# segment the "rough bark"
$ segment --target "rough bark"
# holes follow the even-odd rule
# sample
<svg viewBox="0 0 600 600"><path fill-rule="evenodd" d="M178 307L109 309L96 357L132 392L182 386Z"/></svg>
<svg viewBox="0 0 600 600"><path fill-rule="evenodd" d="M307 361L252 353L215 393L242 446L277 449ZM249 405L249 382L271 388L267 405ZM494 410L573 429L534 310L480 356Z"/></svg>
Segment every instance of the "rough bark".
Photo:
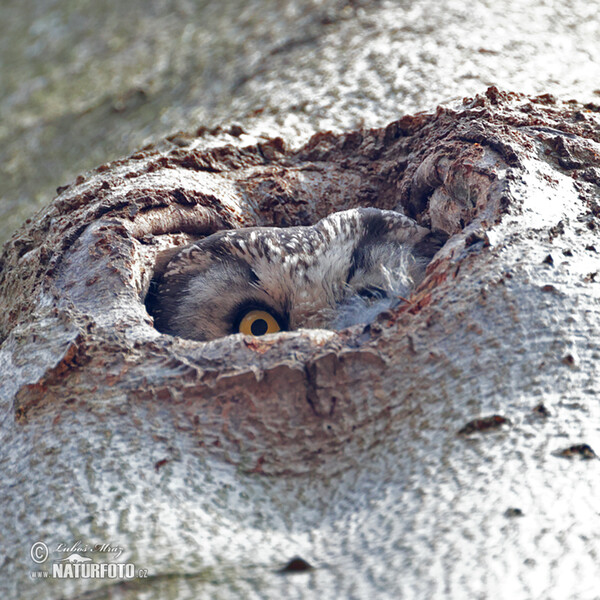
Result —
<svg viewBox="0 0 600 600"><path fill-rule="evenodd" d="M2 552L0 588L10 597L145 597L149 589L165 598L398 597L593 597L599 576L596 498L600 467L593 450L600 448L598 388L600 265L600 106L500 93L491 87L485 95L433 113L403 118L382 129L317 134L301 150L289 151L280 139L255 141L238 129L215 131L209 148L204 137L180 136L83 175L12 239L0 260L0 316ZM382 315L375 323L342 331L297 331L262 340L232 336L204 344L163 335L154 329L143 302L161 251L222 228L312 223L332 211L365 205L404 210L421 224L451 234L409 304ZM40 539L52 549L60 542L108 543L124 547L123 560L148 570L153 579L124 584L102 580L30 580L29 547ZM315 568L292 577L277 571L297 554Z"/></svg>
<svg viewBox="0 0 600 600"><path fill-rule="evenodd" d="M230 0L223 2L180 0L105 0L84 4L70 0L0 1L0 244L4 243L25 219L47 204L51 191L100 163L126 154L177 131L239 123L249 132L283 137L289 145L300 146L314 133L325 130L348 131L362 127L381 127L400 116L435 107L449 100L482 92L489 85L535 94L550 92L569 98L598 101L600 24L596 4L587 0L552 2L545 0L482 0L474 6L461 2L352 0Z"/></svg>

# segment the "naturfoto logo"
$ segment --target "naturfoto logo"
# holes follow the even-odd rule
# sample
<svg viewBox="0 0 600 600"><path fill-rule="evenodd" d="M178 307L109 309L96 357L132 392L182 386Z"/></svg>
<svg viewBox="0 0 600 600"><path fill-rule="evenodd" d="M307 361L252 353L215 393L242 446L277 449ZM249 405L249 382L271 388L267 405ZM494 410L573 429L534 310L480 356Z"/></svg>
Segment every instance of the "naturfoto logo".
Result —
<svg viewBox="0 0 600 600"><path fill-rule="evenodd" d="M33 562L40 565L48 560L51 552L63 556L54 560L50 570L31 571L30 576L36 579L54 578L58 579L65 578L72 578L93 579L97 578L122 579L144 578L148 576L147 569L137 569L133 563L106 562L96 562L95 558L101 555L112 555L113 560L118 559L125 550L120 546L106 543L100 544L86 544L81 541L68 544L59 542L51 551L44 542L38 541L31 545L30 556ZM94 557L85 555L87 553L94 555Z"/></svg>

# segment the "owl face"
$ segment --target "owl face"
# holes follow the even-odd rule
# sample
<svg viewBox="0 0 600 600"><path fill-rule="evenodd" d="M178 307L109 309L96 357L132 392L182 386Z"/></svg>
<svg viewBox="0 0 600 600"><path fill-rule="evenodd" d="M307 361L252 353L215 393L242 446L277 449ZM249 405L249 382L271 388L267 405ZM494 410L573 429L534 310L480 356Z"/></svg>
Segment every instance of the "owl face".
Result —
<svg viewBox="0 0 600 600"><path fill-rule="evenodd" d="M429 231L400 213L362 207L332 214L313 225L284 228L260 227L217 232L180 250L168 263L162 275L155 279L147 304L158 330L173 335L203 341L237 333L256 336L302 328L340 328L367 321L380 311L408 296L412 287L422 279L429 257L419 250Z"/></svg>

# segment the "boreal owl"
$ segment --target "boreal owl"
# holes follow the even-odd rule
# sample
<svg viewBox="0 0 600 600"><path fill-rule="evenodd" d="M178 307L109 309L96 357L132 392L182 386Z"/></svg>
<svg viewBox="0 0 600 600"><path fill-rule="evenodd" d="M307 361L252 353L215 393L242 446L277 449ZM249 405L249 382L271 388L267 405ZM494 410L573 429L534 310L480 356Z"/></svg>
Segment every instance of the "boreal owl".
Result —
<svg viewBox="0 0 600 600"><path fill-rule="evenodd" d="M399 212L372 208L358 208L330 214L312 226L296 226L287 228L257 227L217 232L178 250L154 280L148 297L147 306L158 330L165 333L202 341L238 333L256 336L302 328L329 328L338 329L372 320L376 314L405 300L424 276L425 267L444 240Z"/></svg>

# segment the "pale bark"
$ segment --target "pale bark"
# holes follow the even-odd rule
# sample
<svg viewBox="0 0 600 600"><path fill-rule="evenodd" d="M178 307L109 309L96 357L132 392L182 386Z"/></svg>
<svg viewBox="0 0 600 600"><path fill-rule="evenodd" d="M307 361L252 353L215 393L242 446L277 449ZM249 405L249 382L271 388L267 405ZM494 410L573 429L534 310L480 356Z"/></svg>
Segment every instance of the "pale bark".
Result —
<svg viewBox="0 0 600 600"><path fill-rule="evenodd" d="M168 142L89 172L61 194L8 244L1 259L0 346L2 553L0 589L9 597L70 597L111 584L113 598L139 598L149 589L165 598L294 597L593 597L600 576L597 505L600 465L592 451L600 447L598 388L600 265L600 120L597 106L504 94L493 89L454 108L402 119L385 128L338 135L320 133L299 151L287 151L281 140L253 140L237 131ZM298 331L259 341L234 335L205 344L159 334L142 304L160 251L223 227L308 224L335 210L367 205L404 210L422 224L451 234L409 304L381 316L376 323L343 331ZM29 547L40 539L52 549L60 542L108 543L125 548L121 559L148 571L155 579L124 586L106 580L30 581ZM316 568L304 575L284 576L276 571L297 554Z"/></svg>

